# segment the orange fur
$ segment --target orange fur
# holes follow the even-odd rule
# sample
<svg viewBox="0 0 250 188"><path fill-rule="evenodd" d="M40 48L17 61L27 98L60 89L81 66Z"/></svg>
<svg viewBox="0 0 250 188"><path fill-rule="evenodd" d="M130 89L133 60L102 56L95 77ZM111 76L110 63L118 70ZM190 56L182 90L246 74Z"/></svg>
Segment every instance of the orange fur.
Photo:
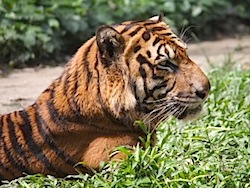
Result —
<svg viewBox="0 0 250 188"><path fill-rule="evenodd" d="M62 75L51 84L38 98L34 104L21 111L0 116L0 179L11 179L21 176L23 172L31 174L37 173L50 174L60 177L76 173L73 166L77 163L83 161L86 166L86 172L89 167L98 169L100 162L109 160L111 154L115 147L122 145L134 146L138 143L140 136L145 136L142 130L134 125L135 120L142 119L149 128L155 129L158 122L172 115L180 119L191 117L199 112L202 104L208 95L210 87L208 79L196 64L189 59L186 53L186 44L179 39L161 19L155 17L150 20L136 22L132 21L124 22L118 25L101 27L93 37L80 47L74 56L66 66Z"/></svg>

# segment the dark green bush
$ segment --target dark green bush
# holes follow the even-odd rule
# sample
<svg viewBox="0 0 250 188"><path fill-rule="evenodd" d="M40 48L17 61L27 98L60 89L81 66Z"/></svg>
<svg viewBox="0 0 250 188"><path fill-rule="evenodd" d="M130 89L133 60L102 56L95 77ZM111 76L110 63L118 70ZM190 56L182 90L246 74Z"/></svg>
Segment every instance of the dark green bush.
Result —
<svg viewBox="0 0 250 188"><path fill-rule="evenodd" d="M54 0L1 0L0 3L0 63L16 67L24 65L40 64L44 59L61 60L60 57L64 57L68 54L72 54L84 41L94 34L97 27L104 24L110 24L132 19L146 19L149 17L163 12L166 17L166 21L174 28L178 31L182 31L189 26L191 26L190 32L195 32L201 38L209 38L214 37L216 29L221 30L223 25L229 21L228 16L249 22L250 18L250 5L249 1L241 2L234 0L202 0L198 1L194 0L157 0L153 1L149 0L136 1L132 0L93 0L89 1L85 0L62 0L58 1Z"/></svg>
<svg viewBox="0 0 250 188"><path fill-rule="evenodd" d="M86 11L82 0L75 1L73 2L65 0L58 1L40 0L42 1L34 0L24 0L20 1L14 0L4 0L0 2L0 22L1 26L0 33L0 53L3 58L1 63L9 63L16 66L19 63L28 62L31 60L39 60L45 58L55 58L59 57L59 53L69 47L67 45L70 40L84 40L80 36L72 38L75 34L85 30L88 28L87 23L84 18L84 15ZM71 36L71 39L67 38Z"/></svg>

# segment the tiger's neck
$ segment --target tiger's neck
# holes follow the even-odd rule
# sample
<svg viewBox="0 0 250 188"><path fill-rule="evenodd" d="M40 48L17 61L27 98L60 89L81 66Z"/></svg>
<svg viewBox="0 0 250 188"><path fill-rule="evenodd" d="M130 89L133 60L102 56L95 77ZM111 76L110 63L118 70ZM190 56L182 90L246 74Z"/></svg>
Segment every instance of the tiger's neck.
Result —
<svg viewBox="0 0 250 188"><path fill-rule="evenodd" d="M46 91L39 97L42 102L44 97L52 104L59 115L65 118L80 122L81 121L86 122L90 121L95 123L106 122L113 124L124 126L133 126L134 121L139 119L140 117L138 110L136 110L136 101L135 96L132 90L128 67L123 63L119 63L125 61L124 59L120 59L109 67L105 66L96 52L98 47L97 46L94 38L92 38L80 48L65 68L64 73L57 79L56 79L48 89L48 94Z"/></svg>

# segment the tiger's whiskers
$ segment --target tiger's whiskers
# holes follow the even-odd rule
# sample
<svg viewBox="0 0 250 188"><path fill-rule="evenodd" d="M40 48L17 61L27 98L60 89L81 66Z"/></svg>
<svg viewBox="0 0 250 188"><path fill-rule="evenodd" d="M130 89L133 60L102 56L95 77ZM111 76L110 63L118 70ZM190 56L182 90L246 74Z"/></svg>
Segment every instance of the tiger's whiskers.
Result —
<svg viewBox="0 0 250 188"><path fill-rule="evenodd" d="M176 102L167 102L160 104L156 105L156 108L149 113L145 115L142 119L143 119L145 123L148 122L152 121L152 115L159 111L160 111L156 116L156 117L154 116L153 120L154 119L167 112L167 109L176 104Z"/></svg>

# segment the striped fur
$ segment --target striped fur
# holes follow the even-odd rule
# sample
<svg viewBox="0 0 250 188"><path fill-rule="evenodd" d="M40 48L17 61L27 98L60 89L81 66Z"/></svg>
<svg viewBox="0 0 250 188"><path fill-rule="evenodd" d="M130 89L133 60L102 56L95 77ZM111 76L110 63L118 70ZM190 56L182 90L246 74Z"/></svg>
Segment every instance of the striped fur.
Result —
<svg viewBox="0 0 250 188"><path fill-rule="evenodd" d="M34 104L23 110L0 116L0 179L11 179L21 176L25 173L32 174L37 173L50 174L60 177L76 173L74 166L78 161L84 161L87 167L98 169L100 161L106 161L110 159L110 155L115 147L121 145L136 145L139 141L139 136L145 136L139 127L134 126L134 121L140 119L153 129L157 126L158 122L172 115L180 119L191 118L201 110L201 106L209 92L210 86L208 79L196 64L189 59L186 53L186 44L173 33L167 24L162 21L159 16L145 21L128 21L117 25L100 27L95 36L82 45L67 65L62 75L53 82L38 98Z"/></svg>

